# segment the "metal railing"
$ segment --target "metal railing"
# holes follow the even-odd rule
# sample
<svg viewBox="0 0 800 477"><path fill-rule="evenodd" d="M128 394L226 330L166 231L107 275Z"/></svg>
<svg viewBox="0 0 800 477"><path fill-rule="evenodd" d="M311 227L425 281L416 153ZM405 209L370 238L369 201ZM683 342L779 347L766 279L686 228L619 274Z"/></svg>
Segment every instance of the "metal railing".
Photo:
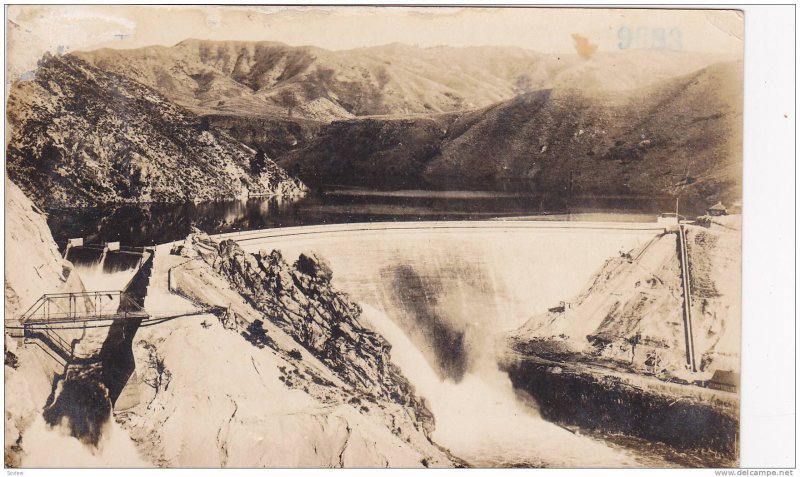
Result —
<svg viewBox="0 0 800 477"><path fill-rule="evenodd" d="M179 269L184 269L189 265L197 264L204 259L199 256L192 258L173 266L168 269L168 291L190 302L199 310L217 315L222 310L227 312L227 308L216 306L210 306L185 293L175 286L173 272Z"/></svg>
<svg viewBox="0 0 800 477"><path fill-rule="evenodd" d="M56 293L43 295L21 315L19 321L24 325L33 324L78 321L87 321L101 319L116 319L130 317L140 318L144 312L131 296L124 292L117 290L70 293ZM129 311L119 312L120 307L123 303Z"/></svg>

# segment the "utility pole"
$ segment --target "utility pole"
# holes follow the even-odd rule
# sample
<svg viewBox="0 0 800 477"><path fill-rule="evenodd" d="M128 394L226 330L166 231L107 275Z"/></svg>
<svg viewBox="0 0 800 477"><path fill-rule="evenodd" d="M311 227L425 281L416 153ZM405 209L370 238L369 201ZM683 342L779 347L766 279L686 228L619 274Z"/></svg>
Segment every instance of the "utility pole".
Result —
<svg viewBox="0 0 800 477"><path fill-rule="evenodd" d="M573 191L574 181L574 170L569 171L568 194L566 203L567 213L570 213L572 202Z"/></svg>
<svg viewBox="0 0 800 477"><path fill-rule="evenodd" d="M679 186L678 190L676 194L676 219L679 223L678 215L679 207L679 201L680 193L684 191L689 184L689 164L686 165L686 170L684 179L683 184Z"/></svg>

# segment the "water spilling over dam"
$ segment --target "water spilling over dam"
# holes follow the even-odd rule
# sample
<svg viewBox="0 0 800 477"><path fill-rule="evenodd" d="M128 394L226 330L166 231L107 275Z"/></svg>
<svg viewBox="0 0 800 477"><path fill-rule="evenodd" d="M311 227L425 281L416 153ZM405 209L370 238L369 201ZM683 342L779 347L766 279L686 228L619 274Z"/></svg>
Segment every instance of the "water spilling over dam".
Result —
<svg viewBox="0 0 800 477"><path fill-rule="evenodd" d="M456 382L450 378L442 380L428 363L417 347L387 315L366 305L362 317L391 343L393 360L414 385L417 392L426 399L436 419L436 428L432 436L435 441L476 467L618 467L635 465L635 460L624 452L612 449L600 442L576 435L565 429L541 419L535 408L517 400L510 380L488 359L477 363Z"/></svg>
<svg viewBox="0 0 800 477"><path fill-rule="evenodd" d="M429 401L438 423L434 439L476 465L623 465L629 458L588 439L578 437L538 417L534 408L517 400L508 377L496 365L497 341L508 331L521 325L532 315L546 310L576 293L608 258L642 245L664 230L655 224L584 224L484 222L462 222L458 223L381 224L309 227L223 235L237 241L247 252L278 249L288 260L310 250L328 261L333 272L333 283L364 306L363 319L393 345L392 357L421 394ZM554 459L551 447L575 449Z"/></svg>
<svg viewBox="0 0 800 477"><path fill-rule="evenodd" d="M144 251L140 248L130 248L109 250L107 246L99 245L86 245L88 246L68 247L64 258L73 264L87 290L122 290L133 277L139 267L145 259Z"/></svg>

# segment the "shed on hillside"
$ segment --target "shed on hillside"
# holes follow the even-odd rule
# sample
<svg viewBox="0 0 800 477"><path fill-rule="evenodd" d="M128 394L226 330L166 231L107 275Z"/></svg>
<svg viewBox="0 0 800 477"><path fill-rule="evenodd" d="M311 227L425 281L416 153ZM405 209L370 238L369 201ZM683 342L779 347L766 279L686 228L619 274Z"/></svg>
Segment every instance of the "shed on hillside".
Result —
<svg viewBox="0 0 800 477"><path fill-rule="evenodd" d="M739 381L739 374L731 371L716 370L711 378L708 382L708 387L714 389L731 392L737 392Z"/></svg>
<svg viewBox="0 0 800 477"><path fill-rule="evenodd" d="M728 215L727 209L721 202L717 202L716 204L706 209L706 215L711 216L721 216Z"/></svg>

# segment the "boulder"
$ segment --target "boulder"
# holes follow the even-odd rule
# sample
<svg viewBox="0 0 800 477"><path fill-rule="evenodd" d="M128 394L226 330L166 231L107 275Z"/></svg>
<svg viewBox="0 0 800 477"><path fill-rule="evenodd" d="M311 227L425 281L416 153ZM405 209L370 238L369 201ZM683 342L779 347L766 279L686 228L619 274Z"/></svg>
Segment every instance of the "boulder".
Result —
<svg viewBox="0 0 800 477"><path fill-rule="evenodd" d="M331 280L333 272L328 264L324 259L313 252L305 252L300 255L295 265L295 267L299 272L318 280L326 281L326 282Z"/></svg>

